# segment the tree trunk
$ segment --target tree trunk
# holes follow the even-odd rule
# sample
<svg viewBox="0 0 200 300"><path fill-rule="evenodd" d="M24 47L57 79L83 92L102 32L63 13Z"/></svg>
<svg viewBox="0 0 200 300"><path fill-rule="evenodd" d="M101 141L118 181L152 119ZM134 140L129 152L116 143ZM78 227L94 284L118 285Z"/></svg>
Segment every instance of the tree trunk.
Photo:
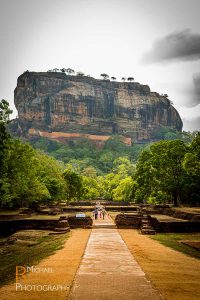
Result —
<svg viewBox="0 0 200 300"><path fill-rule="evenodd" d="M173 194L174 206L177 207L178 205L178 194L176 189Z"/></svg>

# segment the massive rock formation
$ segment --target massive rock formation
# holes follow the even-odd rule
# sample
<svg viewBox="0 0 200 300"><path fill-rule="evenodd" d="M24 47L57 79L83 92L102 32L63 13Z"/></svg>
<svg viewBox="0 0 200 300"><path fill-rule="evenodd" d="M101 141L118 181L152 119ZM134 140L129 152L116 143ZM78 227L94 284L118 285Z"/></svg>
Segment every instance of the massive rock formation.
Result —
<svg viewBox="0 0 200 300"><path fill-rule="evenodd" d="M81 137L89 138L100 142L108 139L111 135L115 134L123 136L125 142L130 144L133 141L138 141L151 140L154 132L162 127L169 127L180 131L182 128L182 122L178 113L167 98L151 91L147 85L142 85L136 82L131 83L125 82L111 82L107 80L101 80L83 76L69 76L64 73L48 73L44 72L40 73L27 71L18 78L17 86L15 90L15 103L19 117L14 122L22 132L22 134L27 136L38 135L56 139L75 139Z"/></svg>

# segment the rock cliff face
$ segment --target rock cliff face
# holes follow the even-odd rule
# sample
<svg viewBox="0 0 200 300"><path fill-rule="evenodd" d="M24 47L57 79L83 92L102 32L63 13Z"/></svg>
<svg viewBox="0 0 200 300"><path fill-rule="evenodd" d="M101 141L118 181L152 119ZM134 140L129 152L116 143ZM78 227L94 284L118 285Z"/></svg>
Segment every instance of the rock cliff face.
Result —
<svg viewBox="0 0 200 300"><path fill-rule="evenodd" d="M129 144L133 141L150 140L154 131L162 127L169 127L180 131L182 128L182 122L178 113L167 98L151 91L149 87L135 82L132 83L112 82L105 80L98 80L90 77L74 76L69 76L64 73L48 73L26 72L18 78L17 86L15 90L15 103L19 117L15 122L22 131L24 135L30 136L35 135L46 136L50 138L63 139L85 137L96 140L104 141L114 134L120 135L124 137L124 141Z"/></svg>

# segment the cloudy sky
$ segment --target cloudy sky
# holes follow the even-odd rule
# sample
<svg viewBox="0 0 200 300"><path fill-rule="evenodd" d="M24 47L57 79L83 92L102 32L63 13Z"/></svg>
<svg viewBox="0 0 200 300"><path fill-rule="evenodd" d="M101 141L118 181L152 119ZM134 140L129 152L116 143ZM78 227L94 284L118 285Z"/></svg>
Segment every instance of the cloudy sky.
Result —
<svg viewBox="0 0 200 300"><path fill-rule="evenodd" d="M0 97L9 100L14 111L13 118L17 113L14 107L13 94L17 81L17 77L26 70L35 71L44 71L54 68L70 67L77 71L81 71L97 78L104 72L119 79L129 76L134 77L137 82L149 85L152 91L168 94L182 118L184 123L184 130L200 130L200 16L200 0L53 0L0 0Z"/></svg>

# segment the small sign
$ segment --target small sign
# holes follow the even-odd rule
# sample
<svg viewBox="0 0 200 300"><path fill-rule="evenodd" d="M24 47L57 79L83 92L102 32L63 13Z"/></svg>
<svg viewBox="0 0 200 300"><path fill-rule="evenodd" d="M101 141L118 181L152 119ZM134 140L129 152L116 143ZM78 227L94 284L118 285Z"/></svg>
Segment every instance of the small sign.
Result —
<svg viewBox="0 0 200 300"><path fill-rule="evenodd" d="M76 216L76 218L85 218L87 216L83 213L77 213Z"/></svg>

